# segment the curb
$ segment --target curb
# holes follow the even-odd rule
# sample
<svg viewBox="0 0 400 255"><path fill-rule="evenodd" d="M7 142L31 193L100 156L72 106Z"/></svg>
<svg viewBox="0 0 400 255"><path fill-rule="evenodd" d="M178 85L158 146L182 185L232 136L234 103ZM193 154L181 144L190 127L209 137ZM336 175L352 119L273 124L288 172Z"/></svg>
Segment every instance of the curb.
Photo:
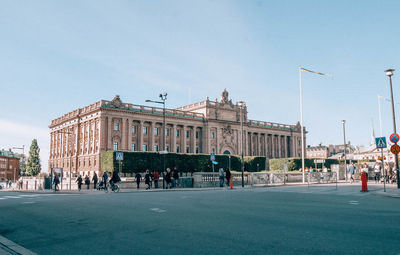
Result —
<svg viewBox="0 0 400 255"><path fill-rule="evenodd" d="M4 237L0 235L0 255L18 254L23 255L37 255L37 254L19 245Z"/></svg>

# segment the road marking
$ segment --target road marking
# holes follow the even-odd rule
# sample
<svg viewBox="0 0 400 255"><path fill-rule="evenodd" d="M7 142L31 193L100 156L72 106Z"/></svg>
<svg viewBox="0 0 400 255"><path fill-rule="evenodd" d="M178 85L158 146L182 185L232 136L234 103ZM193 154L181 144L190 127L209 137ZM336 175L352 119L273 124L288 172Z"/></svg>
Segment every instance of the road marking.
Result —
<svg viewBox="0 0 400 255"><path fill-rule="evenodd" d="M4 198L14 198L18 199L22 197L16 196L4 196Z"/></svg>
<svg viewBox="0 0 400 255"><path fill-rule="evenodd" d="M37 254L23 247L0 235L0 252L3 251L7 252L5 253L8 254L14 254L33 255L37 255ZM8 252L11 251L12 253Z"/></svg>
<svg viewBox="0 0 400 255"><path fill-rule="evenodd" d="M351 205L357 205L360 203L357 201L349 201L347 202Z"/></svg>
<svg viewBox="0 0 400 255"><path fill-rule="evenodd" d="M32 204L37 203L32 201L28 201L26 202L21 203L24 204Z"/></svg>
<svg viewBox="0 0 400 255"><path fill-rule="evenodd" d="M150 208L150 210L155 212L162 213L167 211L159 208Z"/></svg>

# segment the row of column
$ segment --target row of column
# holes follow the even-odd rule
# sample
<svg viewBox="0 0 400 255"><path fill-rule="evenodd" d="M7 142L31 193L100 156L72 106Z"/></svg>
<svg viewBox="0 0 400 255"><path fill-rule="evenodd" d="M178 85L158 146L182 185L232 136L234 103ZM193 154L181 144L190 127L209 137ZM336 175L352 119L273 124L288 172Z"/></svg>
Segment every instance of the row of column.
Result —
<svg viewBox="0 0 400 255"><path fill-rule="evenodd" d="M245 141L245 154L252 156L265 156L269 158L280 158L291 157L296 156L296 147L295 140L293 136L281 135L262 133L254 132L246 132Z"/></svg>

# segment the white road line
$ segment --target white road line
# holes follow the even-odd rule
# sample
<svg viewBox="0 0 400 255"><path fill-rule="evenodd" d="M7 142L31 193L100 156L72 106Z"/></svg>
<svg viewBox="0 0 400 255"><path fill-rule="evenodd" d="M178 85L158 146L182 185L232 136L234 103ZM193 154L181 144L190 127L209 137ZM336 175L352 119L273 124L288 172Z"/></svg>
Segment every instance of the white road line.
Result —
<svg viewBox="0 0 400 255"><path fill-rule="evenodd" d="M32 201L28 201L26 202L21 203L24 204L32 204L37 203Z"/></svg>
<svg viewBox="0 0 400 255"><path fill-rule="evenodd" d="M18 196L4 196L4 198L13 198L18 199L22 197Z"/></svg>
<svg viewBox="0 0 400 255"><path fill-rule="evenodd" d="M162 213L167 211L159 208L150 208L150 210L155 212Z"/></svg>
<svg viewBox="0 0 400 255"><path fill-rule="evenodd" d="M37 255L37 254L23 247L0 235L0 244L10 250L17 254L30 255Z"/></svg>

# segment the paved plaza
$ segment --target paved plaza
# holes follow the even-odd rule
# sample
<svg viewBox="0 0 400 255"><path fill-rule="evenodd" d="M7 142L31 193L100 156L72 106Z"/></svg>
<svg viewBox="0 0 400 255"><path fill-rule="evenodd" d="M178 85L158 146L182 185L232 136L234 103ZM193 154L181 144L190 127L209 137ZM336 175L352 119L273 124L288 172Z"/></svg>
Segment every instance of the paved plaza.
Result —
<svg viewBox="0 0 400 255"><path fill-rule="evenodd" d="M337 191L335 185L292 186L229 190L225 189L163 191L159 192L127 191L119 193L90 192L86 193L64 193L56 194L46 193L0 192L0 234L5 240L9 240L37 254L235 254L400 254L399 232L400 200L399 192L390 185L385 195L381 186L370 185L370 193L361 193L359 185L339 184ZM17 254L7 249L0 239L0 254Z"/></svg>

